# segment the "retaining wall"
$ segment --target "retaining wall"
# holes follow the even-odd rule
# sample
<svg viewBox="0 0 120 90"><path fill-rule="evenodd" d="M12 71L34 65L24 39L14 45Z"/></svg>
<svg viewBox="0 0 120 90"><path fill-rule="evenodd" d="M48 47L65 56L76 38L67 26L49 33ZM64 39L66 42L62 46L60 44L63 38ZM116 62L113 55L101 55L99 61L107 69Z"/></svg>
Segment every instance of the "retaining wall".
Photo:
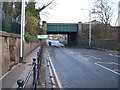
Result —
<svg viewBox="0 0 120 90"><path fill-rule="evenodd" d="M0 61L0 65L1 63L0 68L0 77L6 73L8 71L16 64L19 62L20 56L20 35L16 34L7 33L7 32L0 31L0 58L1 56ZM27 55L41 43L39 42L31 43L25 42L24 45L24 57Z"/></svg>
<svg viewBox="0 0 120 90"><path fill-rule="evenodd" d="M92 40L91 43L91 47L98 49L103 49L106 50L104 49L116 50L120 49L118 40L103 40L95 39L97 40ZM81 47L89 47L89 41L88 37L83 36L81 35L78 39L78 46Z"/></svg>

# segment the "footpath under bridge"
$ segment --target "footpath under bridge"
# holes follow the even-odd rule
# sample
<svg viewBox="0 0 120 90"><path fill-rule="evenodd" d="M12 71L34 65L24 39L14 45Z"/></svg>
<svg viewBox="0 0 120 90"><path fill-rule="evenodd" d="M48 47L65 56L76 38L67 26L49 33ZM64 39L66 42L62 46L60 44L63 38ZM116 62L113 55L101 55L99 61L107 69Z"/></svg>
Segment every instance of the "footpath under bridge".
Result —
<svg viewBox="0 0 120 90"><path fill-rule="evenodd" d="M77 45L77 41L78 27L78 23L47 23L46 26L46 30L47 34L68 34L68 44L71 45Z"/></svg>

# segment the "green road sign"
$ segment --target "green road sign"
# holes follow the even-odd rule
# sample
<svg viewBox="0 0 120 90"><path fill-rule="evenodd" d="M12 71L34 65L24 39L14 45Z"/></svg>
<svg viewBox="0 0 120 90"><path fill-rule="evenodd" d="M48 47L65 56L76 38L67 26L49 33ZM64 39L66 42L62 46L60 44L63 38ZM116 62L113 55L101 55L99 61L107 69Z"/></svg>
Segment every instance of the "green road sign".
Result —
<svg viewBox="0 0 120 90"><path fill-rule="evenodd" d="M40 39L47 39L49 37L46 35L37 35L37 38Z"/></svg>

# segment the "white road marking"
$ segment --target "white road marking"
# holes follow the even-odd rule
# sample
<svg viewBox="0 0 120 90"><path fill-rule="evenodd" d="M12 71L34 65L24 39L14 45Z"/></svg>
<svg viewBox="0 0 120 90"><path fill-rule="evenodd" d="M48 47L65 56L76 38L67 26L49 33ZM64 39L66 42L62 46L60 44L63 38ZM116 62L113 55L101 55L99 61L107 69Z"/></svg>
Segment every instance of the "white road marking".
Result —
<svg viewBox="0 0 120 90"><path fill-rule="evenodd" d="M71 52L69 53L73 54L75 53Z"/></svg>
<svg viewBox="0 0 120 90"><path fill-rule="evenodd" d="M85 58L80 56L80 58L84 59L85 60L89 60Z"/></svg>
<svg viewBox="0 0 120 90"><path fill-rule="evenodd" d="M48 67L50 76L53 77L53 75L52 70L50 66L50 62L47 62ZM52 83L52 87L55 88L56 88L54 78L50 78Z"/></svg>
<svg viewBox="0 0 120 90"><path fill-rule="evenodd" d="M93 58L97 60L102 60L102 59L94 56L88 55L84 55L92 58ZM70 50L67 49L68 52L70 52L70 54L74 54L74 51ZM84 58L80 56L82 59L87 60L89 59ZM78 54L80 55L83 54L79 52Z"/></svg>
<svg viewBox="0 0 120 90"><path fill-rule="evenodd" d="M120 55L118 55L108 54L108 55L116 57L120 57Z"/></svg>
<svg viewBox="0 0 120 90"><path fill-rule="evenodd" d="M112 69L115 71L120 71L119 69Z"/></svg>
<svg viewBox="0 0 120 90"><path fill-rule="evenodd" d="M97 65L105 69L114 73L118 75L120 75L120 73L117 72L106 67L97 63L94 63Z"/></svg>
<svg viewBox="0 0 120 90"><path fill-rule="evenodd" d="M97 60L103 60L100 58L98 58L94 56L88 55L86 55Z"/></svg>
<svg viewBox="0 0 120 90"><path fill-rule="evenodd" d="M120 65L120 64L113 62L98 62L96 63L100 63L109 64Z"/></svg>
<svg viewBox="0 0 120 90"><path fill-rule="evenodd" d="M113 62L96 62L99 63L109 64L113 64Z"/></svg>
<svg viewBox="0 0 120 90"><path fill-rule="evenodd" d="M120 65L120 64L113 62L112 63L112 64L119 65Z"/></svg>
<svg viewBox="0 0 120 90"><path fill-rule="evenodd" d="M62 88L62 86L59 79L55 69L53 65L52 61L48 53L48 57L50 61L51 66L53 70L56 80L58 84L58 87L61 88Z"/></svg>
<svg viewBox="0 0 120 90"><path fill-rule="evenodd" d="M119 55L115 55L113 56L120 57Z"/></svg>
<svg viewBox="0 0 120 90"><path fill-rule="evenodd" d="M109 54L107 55L114 56L113 54Z"/></svg>

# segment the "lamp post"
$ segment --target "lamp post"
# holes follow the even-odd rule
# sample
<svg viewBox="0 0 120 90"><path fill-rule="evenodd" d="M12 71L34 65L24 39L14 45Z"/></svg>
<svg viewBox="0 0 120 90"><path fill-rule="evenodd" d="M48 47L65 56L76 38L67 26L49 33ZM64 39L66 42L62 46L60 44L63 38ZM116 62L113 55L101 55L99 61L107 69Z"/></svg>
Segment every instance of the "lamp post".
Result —
<svg viewBox="0 0 120 90"><path fill-rule="evenodd" d="M23 60L23 53L24 49L23 51L24 47L24 37L25 23L25 0L22 0L22 4L21 15L21 29L20 42L20 60Z"/></svg>
<svg viewBox="0 0 120 90"><path fill-rule="evenodd" d="M89 11L89 48L91 45L91 11Z"/></svg>
<svg viewBox="0 0 120 90"><path fill-rule="evenodd" d="M89 48L91 45L91 11L89 9ZM88 10L86 9L81 9L84 10Z"/></svg>
<svg viewBox="0 0 120 90"><path fill-rule="evenodd" d="M118 26L120 26L120 0L118 3Z"/></svg>

